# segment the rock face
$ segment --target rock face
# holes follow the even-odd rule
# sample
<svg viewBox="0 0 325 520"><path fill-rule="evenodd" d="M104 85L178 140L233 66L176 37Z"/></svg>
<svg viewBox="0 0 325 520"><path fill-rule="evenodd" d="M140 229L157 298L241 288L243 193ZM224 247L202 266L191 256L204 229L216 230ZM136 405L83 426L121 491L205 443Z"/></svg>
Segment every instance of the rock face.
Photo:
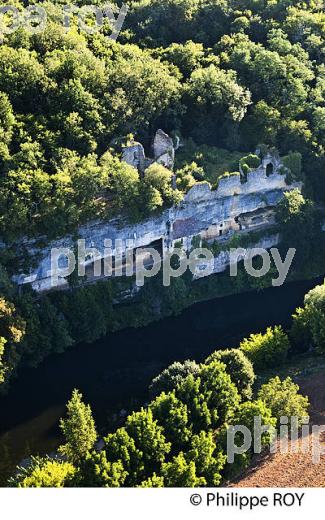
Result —
<svg viewBox="0 0 325 520"><path fill-rule="evenodd" d="M175 151L173 142L172 138L167 135L163 130L159 129L156 133L153 144L154 159L157 163L161 164L167 168L173 169L175 157Z"/></svg>
<svg viewBox="0 0 325 520"><path fill-rule="evenodd" d="M206 263L203 270L201 272L199 266L194 275L194 279L196 279L211 275L212 274L224 272L228 266L234 263L232 260L230 250L220 252L213 260ZM262 238L258 241L251 245L250 249L252 257L259 256L258 248L269 249L278 245L279 241L279 234L272 234ZM245 256L238 256L235 262L236 264L239 260ZM210 267L208 271L206 271L206 267ZM256 250L254 253L254 249Z"/></svg>
<svg viewBox="0 0 325 520"><path fill-rule="evenodd" d="M129 224L120 219L92 222L79 228L79 238L85 240L85 246L89 252L94 250L103 259L110 255L117 256L117 241L121 241L120 250L125 253L126 247L134 249L146 247L160 243L163 256L181 240L185 249L191 249L193 237L199 236L203 239L226 240L233 233L242 232L243 227L238 223L241 216L249 215L251 221L256 223L248 228L258 229L258 221L254 221L252 217L253 211L260 218L262 210L269 213L283 197L284 193L297 187L301 187L301 183L286 184L284 175L274 173L267 177L264 167L259 170L249 172L246 182L240 183L238 176L224 178L216 191L212 191L208 183L197 184L191 188L180 204L137 224ZM24 244L35 264L28 273L19 273L13 280L19 285L30 284L36 292L48 291L59 287L68 288L68 283L65 276L59 277L53 286L53 276L52 253L64 249L73 251L75 247L75 239L70 235L59 240L51 242L45 247L38 247L34 240ZM230 262L228 256L224 253L216 257L212 272L222 272ZM113 245L110 254L105 249L105 239L110 239ZM94 259L85 259L85 265L93 265ZM61 257L63 263L58 262L60 268L65 268L64 257Z"/></svg>
<svg viewBox="0 0 325 520"><path fill-rule="evenodd" d="M146 162L144 149L141 143L135 142L131 145L127 146L123 149L122 157L122 161L123 161L135 168L142 173L146 166Z"/></svg>

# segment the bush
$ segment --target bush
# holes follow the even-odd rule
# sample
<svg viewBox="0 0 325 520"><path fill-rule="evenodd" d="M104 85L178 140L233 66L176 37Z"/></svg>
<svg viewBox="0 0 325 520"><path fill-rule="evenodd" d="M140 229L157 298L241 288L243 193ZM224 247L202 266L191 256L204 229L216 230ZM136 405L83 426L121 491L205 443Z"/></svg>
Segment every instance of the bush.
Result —
<svg viewBox="0 0 325 520"><path fill-rule="evenodd" d="M191 374L180 383L176 390L176 395L182 402L186 404L189 412L189 419L192 424L193 432L197 433L202 430L213 429L219 428L223 423L231 418L240 401L240 397L236 387L229 376L226 371L226 366L219 362L215 361L207 365L202 365L199 376L195 377Z"/></svg>
<svg viewBox="0 0 325 520"><path fill-rule="evenodd" d="M288 337L286 333L284 333L281 326L275 326L274 328L270 327L267 330L265 334L260 333L256 334L251 334L249 338L245 338L240 344L240 348L243 352L253 364L255 370L262 370L266 368L278 366L286 359L290 345Z"/></svg>
<svg viewBox="0 0 325 520"><path fill-rule="evenodd" d="M295 343L306 349L310 344L314 345L318 353L323 354L325 353L325 282L321 286L320 284L306 294L304 301L305 304L303 309L297 308L296 313L293 317L293 323L291 333L294 339Z"/></svg>
<svg viewBox="0 0 325 520"><path fill-rule="evenodd" d="M215 361L219 361L225 364L227 373L230 375L232 381L236 386L241 396L245 399L250 399L252 395L252 386L254 382L255 376L252 363L240 349L228 349L226 350L221 350L213 352L205 361L205 365Z"/></svg>
<svg viewBox="0 0 325 520"><path fill-rule="evenodd" d="M308 312L303 308L297 308L293 316L293 320L289 335L290 337L291 347L294 352L298 352L300 353L308 351L311 347L313 343L313 340L309 324L309 319Z"/></svg>
<svg viewBox="0 0 325 520"><path fill-rule="evenodd" d="M172 390L176 388L181 381L186 378L189 374L198 375L200 368L198 364L195 361L187 360L182 363L180 362L175 362L168 367L155 378L153 380L149 388L150 395L154 397L158 395L163 391L167 393Z"/></svg>
<svg viewBox="0 0 325 520"><path fill-rule="evenodd" d="M258 168L260 165L261 161L259 157L254 154L250 154L246 156L241 158L239 162L241 167L244 174L246 174L252 169Z"/></svg>
<svg viewBox="0 0 325 520"><path fill-rule="evenodd" d="M32 487L68 487L69 485L76 476L77 470L71 463L55 460L48 457L43 458L39 457L32 457L30 463L27 468L19 467L16 476L9 481L9 485L15 487L27 488Z"/></svg>
<svg viewBox="0 0 325 520"><path fill-rule="evenodd" d="M176 171L176 184L178 189L186 193L197 181L203 181L205 176L203 168L199 166L194 162L186 165Z"/></svg>
<svg viewBox="0 0 325 520"><path fill-rule="evenodd" d="M166 393L162 392L157 398L150 403L149 408L152 411L153 417L159 424L163 426L166 439L179 449L183 448L189 440L191 436L191 426L189 423L187 406L178 399L176 397L174 392Z"/></svg>
<svg viewBox="0 0 325 520"><path fill-rule="evenodd" d="M144 488L159 488L164 487L164 478L161 476L157 476L155 472L152 476L145 480L140 483L137 487Z"/></svg>
<svg viewBox="0 0 325 520"><path fill-rule="evenodd" d="M196 462L195 464L197 475L204 478L207 486L219 486L221 479L221 472L225 464L227 457L217 444L215 438L215 434L209 430L209 432L201 431L198 435L194 435L191 440L191 446L186 455L186 459Z"/></svg>
<svg viewBox="0 0 325 520"><path fill-rule="evenodd" d="M296 179L301 180L302 176L302 155L298 152L290 152L288 155L282 158L283 165L290 170L292 174L294 179Z"/></svg>
<svg viewBox="0 0 325 520"><path fill-rule="evenodd" d="M254 418L259 416L261 426L267 425L270 427L269 431L263 433L261 437L261 448L266 445L270 444L273 438L274 430L276 423L276 418L272 416L271 410L261 399L254 401L241 403L238 408L231 422L233 426L239 425L244 426L250 430L253 436L254 428ZM251 449L241 454L236 454L233 462L226 465L224 472L224 477L227 479L232 478L249 465L253 452L253 445ZM229 426L226 424L219 434L219 441L225 450L227 446L227 430ZM235 434L235 445L240 446L244 443L243 433L238 430Z"/></svg>
<svg viewBox="0 0 325 520"><path fill-rule="evenodd" d="M272 414L277 420L279 425L280 417L284 416L289 417L298 417L298 424L302 423L300 418L308 416L309 401L307 397L302 396L299 392L299 386L293 382L289 376L283 381L277 376L268 381L266 384L262 385L258 393L258 398L264 402L266 406L270 408Z"/></svg>
<svg viewBox="0 0 325 520"><path fill-rule="evenodd" d="M165 487L197 487L206 485L206 480L202 477L198 477L196 473L196 467L194 461L187 461L182 451L169 462L162 465L162 473Z"/></svg>
<svg viewBox="0 0 325 520"><path fill-rule="evenodd" d="M160 197L158 207L162 201L163 204L171 205L176 204L180 202L182 198L182 194L178 190L174 190L172 184L173 173L162 165L157 163L152 163L144 172L143 186L146 195L155 193L158 198Z"/></svg>
<svg viewBox="0 0 325 520"><path fill-rule="evenodd" d="M122 461L110 462L107 458L107 453L103 450L99 452L94 451L87 454L82 466L82 476L76 484L79 487L110 487L108 488L116 487L120 487L124 485L128 472L124 469Z"/></svg>
<svg viewBox="0 0 325 520"><path fill-rule="evenodd" d="M226 366L222 363L214 361L208 365L203 365L199 376L201 381L200 390L204 396L212 417L212 427L220 426L232 416L233 412L237 407L240 401L239 393L226 370Z"/></svg>

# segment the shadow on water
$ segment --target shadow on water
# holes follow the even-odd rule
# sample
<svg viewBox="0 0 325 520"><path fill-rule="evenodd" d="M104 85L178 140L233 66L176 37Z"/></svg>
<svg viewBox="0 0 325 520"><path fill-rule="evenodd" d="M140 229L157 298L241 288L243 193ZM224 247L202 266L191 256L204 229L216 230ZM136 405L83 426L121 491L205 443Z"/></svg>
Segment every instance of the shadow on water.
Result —
<svg viewBox="0 0 325 520"><path fill-rule="evenodd" d="M60 355L50 356L38 369L24 369L6 396L0 398L1 421L0 426L0 477L2 484L16 464L29 454L48 453L55 449L59 441L58 419L64 412L64 407L74 387L80 389L92 407L99 428L109 425L111 414L124 408L131 410L147 399L147 388L152 378L171 362L190 358L201 361L216 348L237 346L240 340L252 332L261 331L269 325L281 324L287 326L290 322L290 317L296 307L302 304L305 293L322 279L290 283L284 286L212 300L194 305L183 312L180 316L168 318L140 329L127 329L110 335L92 344L79 345Z"/></svg>

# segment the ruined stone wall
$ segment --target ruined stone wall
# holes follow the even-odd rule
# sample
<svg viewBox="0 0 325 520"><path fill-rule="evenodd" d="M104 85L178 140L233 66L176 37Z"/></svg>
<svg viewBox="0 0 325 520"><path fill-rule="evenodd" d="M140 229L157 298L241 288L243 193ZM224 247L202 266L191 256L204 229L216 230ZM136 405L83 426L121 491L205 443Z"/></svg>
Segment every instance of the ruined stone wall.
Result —
<svg viewBox="0 0 325 520"><path fill-rule="evenodd" d="M220 178L217 189L212 191L208 183L206 182L195 184L184 197L185 202L213 199L213 200L225 197L236 196L243 194L257 193L277 189L286 189L287 187L285 176L278 173L274 173L268 177L265 168L261 167L248 173L246 182L242 182L239 174Z"/></svg>

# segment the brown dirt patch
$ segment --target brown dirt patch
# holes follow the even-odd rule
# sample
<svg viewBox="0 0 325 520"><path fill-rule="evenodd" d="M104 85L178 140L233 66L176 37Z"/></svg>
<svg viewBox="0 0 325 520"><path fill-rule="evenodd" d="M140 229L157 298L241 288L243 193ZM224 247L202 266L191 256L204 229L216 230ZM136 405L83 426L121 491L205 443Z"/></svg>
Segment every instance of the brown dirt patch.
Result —
<svg viewBox="0 0 325 520"><path fill-rule="evenodd" d="M321 456L320 462L316 464L312 462L312 444L313 440L311 432L305 439L309 444L308 450L304 453L301 448L301 440L294 442L289 441L289 453L262 454L254 459L253 463L243 474L230 484L230 487L325 487L325 456ZM317 425L321 425L325 424L325 370L321 372L297 379L301 393L308 396L311 404L310 415L312 424ZM323 434L322 444L325 444L325 437Z"/></svg>

